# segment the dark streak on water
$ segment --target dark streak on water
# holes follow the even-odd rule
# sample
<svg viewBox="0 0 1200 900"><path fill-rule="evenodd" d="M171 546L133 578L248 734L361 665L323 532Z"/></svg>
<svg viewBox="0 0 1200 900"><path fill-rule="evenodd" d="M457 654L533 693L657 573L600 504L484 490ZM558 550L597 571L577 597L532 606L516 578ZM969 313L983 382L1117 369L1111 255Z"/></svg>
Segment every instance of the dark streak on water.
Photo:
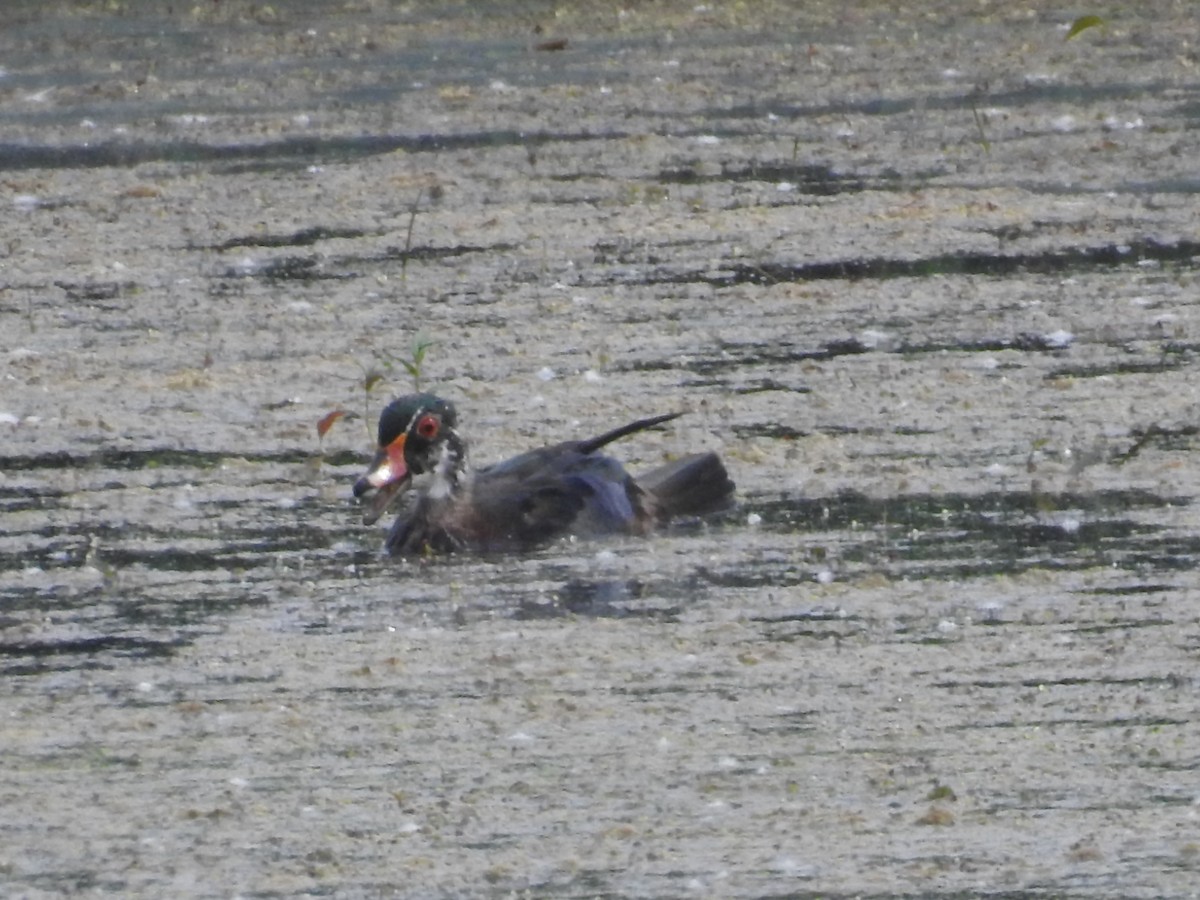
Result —
<svg viewBox="0 0 1200 900"><path fill-rule="evenodd" d="M0 457L0 468L7 473L49 470L109 469L122 470L155 469L173 467L204 471L215 469L227 460L234 458L266 465L304 463L314 458L311 452L287 449L272 453L236 454L167 448L127 449L105 447L88 454L75 454L65 451L57 451L33 455L11 455ZM334 466L359 464L362 459L348 451L325 454L322 461Z"/></svg>
<svg viewBox="0 0 1200 900"><path fill-rule="evenodd" d="M898 190L911 188L912 180L935 177L937 173L930 172L906 177L894 170L885 170L870 178L839 173L827 167L774 161L764 161L747 165L722 165L720 172L708 174L702 171L699 163L660 171L655 180L663 184L691 185L712 182L726 183L757 182L772 183L787 182L793 184L796 193L817 196L833 196L844 193L856 193L868 190Z"/></svg>
<svg viewBox="0 0 1200 900"><path fill-rule="evenodd" d="M726 264L716 271L683 271L664 268L636 275L639 284L705 284L720 288L742 284L765 285L818 280L913 278L927 278L943 275L976 275L1000 277L1023 273L1056 274L1122 266L1136 266L1148 261L1167 262L1193 269L1200 254L1200 242L1185 240L1166 244L1147 239L1120 245L1110 244L1033 253L1010 253L954 252L913 260L882 258L790 264L773 262ZM603 279L603 283L625 283L620 274Z"/></svg>
<svg viewBox="0 0 1200 900"><path fill-rule="evenodd" d="M434 153L458 150L509 146L534 147L551 143L566 143L621 139L626 136L620 133L558 132L526 132L499 130L495 131L455 134L329 136L298 136L252 144L245 143L217 144L189 140L118 142L91 145L0 144L0 171L18 171L27 169L131 167L154 162L163 162L178 165L209 163L218 171L234 172L255 171L284 172L320 163L348 162L365 157L402 151L410 153Z"/></svg>
<svg viewBox="0 0 1200 900"><path fill-rule="evenodd" d="M0 642L0 658L19 658L22 662L0 666L0 676L35 676L69 667L65 657L76 657L85 660L78 666L85 669L104 666L100 658L105 656L143 658L157 658L170 656L175 650L192 639L194 634L182 634L167 640L161 640L121 635L100 635L74 639L66 638L56 641Z"/></svg>

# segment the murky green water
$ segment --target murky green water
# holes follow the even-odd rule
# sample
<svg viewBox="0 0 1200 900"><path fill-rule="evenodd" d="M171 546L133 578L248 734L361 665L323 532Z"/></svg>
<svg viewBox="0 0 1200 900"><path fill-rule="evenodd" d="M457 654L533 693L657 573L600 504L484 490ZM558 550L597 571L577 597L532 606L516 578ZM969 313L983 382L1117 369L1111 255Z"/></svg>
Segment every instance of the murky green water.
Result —
<svg viewBox="0 0 1200 900"><path fill-rule="evenodd" d="M10 5L0 16L0 180L9 208L0 225L0 790L0 892L6 895L540 897L1195 896L1196 582L1196 246L1191 18L1183 7L1155 4L1064 43L1066 14L1038 10L675 5L650 8L220 4L188 8ZM387 561L349 499L379 407L412 384L403 367L416 337L433 340L424 378L456 403L479 463L646 415L686 411L671 427L615 445L635 473L683 452L717 448L740 487L737 510L645 540L566 542L526 556ZM319 441L315 423L337 408L352 412ZM566 50L533 49L562 35Z"/></svg>

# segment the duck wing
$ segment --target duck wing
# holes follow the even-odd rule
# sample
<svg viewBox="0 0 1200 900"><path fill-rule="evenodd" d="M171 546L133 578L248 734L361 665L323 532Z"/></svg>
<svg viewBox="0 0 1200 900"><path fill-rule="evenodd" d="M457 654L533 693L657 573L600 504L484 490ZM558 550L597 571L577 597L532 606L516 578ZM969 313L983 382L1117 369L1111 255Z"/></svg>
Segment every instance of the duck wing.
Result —
<svg viewBox="0 0 1200 900"><path fill-rule="evenodd" d="M470 504L480 522L502 523L507 536L519 546L535 546L567 534L586 536L639 531L647 515L642 503L642 492L620 463L610 457L590 452L585 442L569 442L530 452L479 472L472 483Z"/></svg>

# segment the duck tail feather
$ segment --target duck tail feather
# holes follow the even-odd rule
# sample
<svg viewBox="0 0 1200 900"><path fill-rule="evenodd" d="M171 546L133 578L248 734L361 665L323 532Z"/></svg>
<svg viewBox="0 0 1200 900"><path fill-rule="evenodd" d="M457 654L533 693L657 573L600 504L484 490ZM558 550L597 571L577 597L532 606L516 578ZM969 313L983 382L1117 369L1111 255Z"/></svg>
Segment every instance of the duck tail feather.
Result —
<svg viewBox="0 0 1200 900"><path fill-rule="evenodd" d="M735 486L718 455L714 451L689 455L659 467L638 478L639 485L653 497L660 518L665 519L682 516L698 516L726 508L732 503Z"/></svg>

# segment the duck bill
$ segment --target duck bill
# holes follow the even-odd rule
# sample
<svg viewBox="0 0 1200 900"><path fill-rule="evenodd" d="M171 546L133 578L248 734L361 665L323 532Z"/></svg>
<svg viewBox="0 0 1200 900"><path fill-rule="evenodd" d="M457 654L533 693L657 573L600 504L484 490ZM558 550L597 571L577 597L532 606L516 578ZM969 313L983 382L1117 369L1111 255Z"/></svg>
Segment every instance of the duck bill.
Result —
<svg viewBox="0 0 1200 900"><path fill-rule="evenodd" d="M396 500L411 484L412 476L404 460L405 435L401 435L387 447L380 449L368 470L355 484L353 491L355 497L366 499L367 506L363 514L363 523L369 525L379 519Z"/></svg>

